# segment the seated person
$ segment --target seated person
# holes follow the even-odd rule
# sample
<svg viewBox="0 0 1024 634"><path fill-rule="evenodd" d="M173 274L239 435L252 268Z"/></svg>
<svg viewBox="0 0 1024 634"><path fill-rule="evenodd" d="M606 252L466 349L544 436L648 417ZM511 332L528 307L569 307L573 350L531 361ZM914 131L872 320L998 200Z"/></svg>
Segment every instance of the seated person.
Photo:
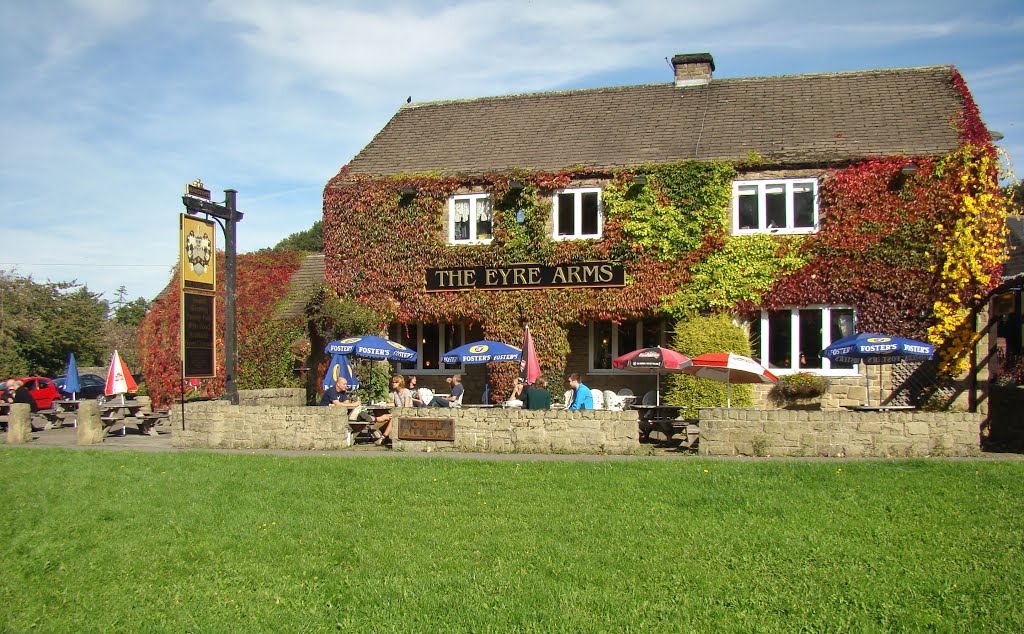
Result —
<svg viewBox="0 0 1024 634"><path fill-rule="evenodd" d="M33 413L37 412L39 409L35 400L31 395L30 391L26 388L22 382L14 379L7 380L7 388L4 394L4 400L8 403L23 403L29 405Z"/></svg>
<svg viewBox="0 0 1024 634"><path fill-rule="evenodd" d="M412 407L423 407L427 406L427 402L424 402L417 384L417 378L411 375L407 380L407 385L411 395Z"/></svg>
<svg viewBox="0 0 1024 634"><path fill-rule="evenodd" d="M405 387L405 378L401 375L396 375L392 377L391 386L392 390L389 394L391 404L396 407L412 407L412 392ZM379 416L371 417L372 421L380 426L380 436L375 439L374 444L380 446L390 437L390 433L392 426L393 418L390 413L384 413Z"/></svg>
<svg viewBox="0 0 1024 634"><path fill-rule="evenodd" d="M450 394L446 397L435 396L431 401L429 406L434 407L451 407L456 406L464 392L464 388L461 383L461 374L456 374L446 380L450 386Z"/></svg>
<svg viewBox="0 0 1024 634"><path fill-rule="evenodd" d="M360 406L359 398L354 396L350 397L347 393L348 387L347 379L341 376L337 381L335 385L325 390L318 404L320 406L342 406L349 407Z"/></svg>
<svg viewBox="0 0 1024 634"><path fill-rule="evenodd" d="M534 384L527 386L523 391L522 399L524 403L524 407L529 410L546 410L551 408L551 394L547 388L547 381L543 378L538 378Z"/></svg>
<svg viewBox="0 0 1024 634"><path fill-rule="evenodd" d="M573 373L568 377L568 382L574 393L573 399L567 410L594 410L594 405L593 396L591 390L581 382L579 373Z"/></svg>

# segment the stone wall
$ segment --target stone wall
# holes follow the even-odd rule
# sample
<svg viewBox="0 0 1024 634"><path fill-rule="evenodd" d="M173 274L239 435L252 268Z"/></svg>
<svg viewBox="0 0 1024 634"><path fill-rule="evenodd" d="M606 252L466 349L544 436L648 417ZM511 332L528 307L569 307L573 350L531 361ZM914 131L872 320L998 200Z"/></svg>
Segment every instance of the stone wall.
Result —
<svg viewBox="0 0 1024 634"><path fill-rule="evenodd" d="M246 405L232 406L227 400L188 402L185 407L185 421L183 430L180 407L171 408L172 445L176 447L191 448L270 449L330 450L351 446L351 437L347 409L332 407L284 407L269 405Z"/></svg>
<svg viewBox="0 0 1024 634"><path fill-rule="evenodd" d="M454 420L454 442L393 440L394 449L409 451L455 450L460 451L546 453L558 452L626 454L640 451L637 412L588 411L584 412L538 411L492 408L443 409L439 408L392 409L393 417L450 418ZM175 447L194 448L331 450L352 446L347 409L334 407L284 407L269 405L231 405L226 401L204 401L185 404L185 429L182 425L180 408L171 408L172 443Z"/></svg>
<svg viewBox="0 0 1024 634"><path fill-rule="evenodd" d="M393 448L411 451L425 451L447 449L470 452L589 453L626 454L640 451L637 412L588 411L578 412L552 410L540 411L494 408L465 408L461 409L414 408L392 410L393 417L450 418L454 420L454 442L393 440Z"/></svg>
<svg viewBox="0 0 1024 634"><path fill-rule="evenodd" d="M247 406L304 406L306 402L306 393L304 388L276 388L272 389L239 390L239 404Z"/></svg>
<svg viewBox="0 0 1024 634"><path fill-rule="evenodd" d="M926 412L921 411L899 412L806 411L709 408L699 410L700 436L699 453L704 456L808 456L875 457L972 456L980 454L979 430L984 416L972 413Z"/></svg>

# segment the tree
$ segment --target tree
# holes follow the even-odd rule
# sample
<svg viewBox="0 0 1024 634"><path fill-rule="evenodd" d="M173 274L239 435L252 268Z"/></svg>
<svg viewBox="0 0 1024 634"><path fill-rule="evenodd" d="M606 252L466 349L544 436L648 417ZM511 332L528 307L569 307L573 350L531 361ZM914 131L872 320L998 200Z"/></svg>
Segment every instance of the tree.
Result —
<svg viewBox="0 0 1024 634"><path fill-rule="evenodd" d="M0 271L0 350L0 375L15 375L38 374L52 376L63 372L69 352L74 352L79 363L83 365L100 365L106 352L103 336L103 327L109 311L108 304L85 286L73 281L41 284L12 273Z"/></svg>
<svg viewBox="0 0 1024 634"><path fill-rule="evenodd" d="M1018 181L1014 183L1003 188L1004 195L1009 199L1011 208L1011 214L1024 215L1024 181Z"/></svg>
<svg viewBox="0 0 1024 634"><path fill-rule="evenodd" d="M120 324L131 326L136 326L140 323L147 313L152 304L143 297L139 297L131 302L123 302L115 308L114 315L114 321Z"/></svg>
<svg viewBox="0 0 1024 634"><path fill-rule="evenodd" d="M317 220L310 229L292 234L275 245L274 250L295 250L317 252L323 251L323 234L322 221Z"/></svg>

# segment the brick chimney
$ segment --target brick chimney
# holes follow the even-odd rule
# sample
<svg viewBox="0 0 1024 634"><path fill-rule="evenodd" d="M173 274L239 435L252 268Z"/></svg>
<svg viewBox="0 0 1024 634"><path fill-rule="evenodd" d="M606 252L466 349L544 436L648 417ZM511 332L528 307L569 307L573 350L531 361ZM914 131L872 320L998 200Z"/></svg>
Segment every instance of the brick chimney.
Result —
<svg viewBox="0 0 1024 634"><path fill-rule="evenodd" d="M672 61L675 78L675 86L680 87L704 85L710 82L715 67L712 55L708 53L695 53L691 54L681 54L673 56Z"/></svg>

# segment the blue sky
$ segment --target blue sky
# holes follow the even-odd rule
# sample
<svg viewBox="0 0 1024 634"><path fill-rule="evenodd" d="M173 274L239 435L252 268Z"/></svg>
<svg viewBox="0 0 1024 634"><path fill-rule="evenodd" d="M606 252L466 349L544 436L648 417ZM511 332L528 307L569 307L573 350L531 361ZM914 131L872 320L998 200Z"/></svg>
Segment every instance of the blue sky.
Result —
<svg viewBox="0 0 1024 634"><path fill-rule="evenodd" d="M591 87L668 82L673 78L665 58L678 53L711 52L716 60L716 78L953 64L963 73L989 127L1006 135L1001 144L1020 166L1024 151L1024 3L1018 1L815 2L795 0L611 0L604 2L397 1L355 2L304 0L281 1L9 0L0 4L0 190L4 193L0 208L0 269L43 280L80 281L112 300L117 286L126 285L130 297L152 298L166 285L177 256L177 221L184 184L200 177L221 201L224 188L235 188L245 217L237 229L240 252L266 247L320 219L323 185L380 130L408 97L421 101Z"/></svg>

